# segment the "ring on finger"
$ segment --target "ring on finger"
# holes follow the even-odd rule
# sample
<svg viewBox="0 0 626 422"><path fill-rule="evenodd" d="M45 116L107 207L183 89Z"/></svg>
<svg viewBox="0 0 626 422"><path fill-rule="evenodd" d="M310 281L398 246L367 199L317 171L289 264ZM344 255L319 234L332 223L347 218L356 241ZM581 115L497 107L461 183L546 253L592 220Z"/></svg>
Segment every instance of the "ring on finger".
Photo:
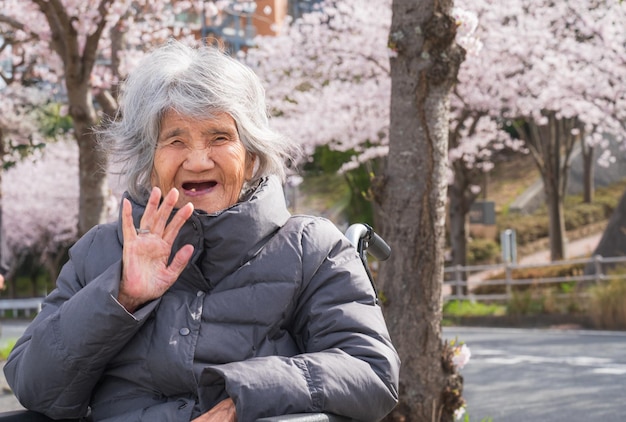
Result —
<svg viewBox="0 0 626 422"><path fill-rule="evenodd" d="M150 234L151 233L150 229L146 229L138 228L136 231L138 235L146 234Z"/></svg>

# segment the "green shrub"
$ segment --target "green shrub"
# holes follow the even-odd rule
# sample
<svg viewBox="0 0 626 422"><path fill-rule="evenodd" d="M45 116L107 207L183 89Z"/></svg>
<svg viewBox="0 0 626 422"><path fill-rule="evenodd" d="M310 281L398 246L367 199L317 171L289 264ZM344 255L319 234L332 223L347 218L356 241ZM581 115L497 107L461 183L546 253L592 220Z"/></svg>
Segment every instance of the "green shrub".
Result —
<svg viewBox="0 0 626 422"><path fill-rule="evenodd" d="M5 341L0 344L0 360L2 361L6 360L9 354L15 345L15 344L17 340L15 339L10 339L6 341Z"/></svg>
<svg viewBox="0 0 626 422"><path fill-rule="evenodd" d="M446 316L462 317L471 316L489 316L487 315L495 316L504 315L505 311L505 307L502 305L468 301L453 300L444 304L443 313Z"/></svg>
<svg viewBox="0 0 626 422"><path fill-rule="evenodd" d="M490 239L486 239L476 238L468 243L467 259L468 265L495 263L500 254L500 247L498 243Z"/></svg>
<svg viewBox="0 0 626 422"><path fill-rule="evenodd" d="M549 222L548 217L544 210L530 215L523 215L515 213L511 213L502 218L498 218L498 231L501 232L507 229L512 229L516 231L516 240L519 245L523 245L548 236L548 226Z"/></svg>
<svg viewBox="0 0 626 422"><path fill-rule="evenodd" d="M572 230L591 224L602 221L606 219L604 207L600 204L594 203L590 204L584 203L578 203L571 207L565 206L564 212L565 224L566 230Z"/></svg>
<svg viewBox="0 0 626 422"><path fill-rule="evenodd" d="M544 313L544 304L542 295L537 295L529 289L524 291L513 291L511 298L507 304L507 315L535 315Z"/></svg>
<svg viewBox="0 0 626 422"><path fill-rule="evenodd" d="M507 305L507 315L524 315L575 314L580 313L583 307L580 297L574 292L563 295L558 288L541 286L541 287L534 286L533 288L520 291L513 291L511 299Z"/></svg>
<svg viewBox="0 0 626 422"><path fill-rule="evenodd" d="M543 267L533 267L514 269L511 274L513 279L539 279L563 277L583 275L585 263L577 263L579 264L554 265Z"/></svg>
<svg viewBox="0 0 626 422"><path fill-rule="evenodd" d="M602 208L606 219L610 218L610 217L617 206L620 199L626 187L623 187L621 193L617 191L615 192L610 191L609 193L602 192L601 194L597 194L594 199L594 203Z"/></svg>
<svg viewBox="0 0 626 422"><path fill-rule="evenodd" d="M515 285L511 286L511 298L506 307L506 314L511 315L563 314L580 313L586 309L586 303L582 296L581 286L572 280L547 285L542 283ZM584 264L575 264L571 265L565 265L542 267L535 267L516 269L512 270L511 275L512 279L537 280L548 278L564 277L582 275L584 268ZM505 284L477 286L473 292L479 295L492 294L503 294L507 292ZM502 272L491 276L487 280L503 280L506 275Z"/></svg>
<svg viewBox="0 0 626 422"><path fill-rule="evenodd" d="M591 305L589 311L591 317L597 327L603 329L626 329L626 281L623 276L626 276L626 269L622 268L614 271L611 278L606 283L590 288L591 300Z"/></svg>
<svg viewBox="0 0 626 422"><path fill-rule="evenodd" d="M538 280L548 278L575 276L582 275L584 271L584 263L574 264L540 267L531 267L511 270L511 279ZM502 285L489 285L477 286L473 291L477 294L502 294L506 292L506 287L503 283ZM551 287L562 293L574 293L576 289L576 284L571 282L562 282L564 283L552 284ZM522 285L511 286L514 292L520 292L531 289L540 289L537 285L528 284ZM493 274L485 280L501 280L505 279L504 271Z"/></svg>

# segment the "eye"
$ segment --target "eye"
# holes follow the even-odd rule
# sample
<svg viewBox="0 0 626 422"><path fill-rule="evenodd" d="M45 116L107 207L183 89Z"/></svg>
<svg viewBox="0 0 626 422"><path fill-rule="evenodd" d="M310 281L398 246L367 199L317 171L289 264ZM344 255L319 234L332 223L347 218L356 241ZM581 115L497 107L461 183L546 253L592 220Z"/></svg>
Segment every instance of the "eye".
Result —
<svg viewBox="0 0 626 422"><path fill-rule="evenodd" d="M212 145L216 146L220 146L225 144L229 142L230 140L230 138L226 136L218 136L214 138L213 138L211 142Z"/></svg>
<svg viewBox="0 0 626 422"><path fill-rule="evenodd" d="M185 143L182 139L178 138L168 138L159 143L161 147L165 147L169 146L174 147L181 147L185 145Z"/></svg>

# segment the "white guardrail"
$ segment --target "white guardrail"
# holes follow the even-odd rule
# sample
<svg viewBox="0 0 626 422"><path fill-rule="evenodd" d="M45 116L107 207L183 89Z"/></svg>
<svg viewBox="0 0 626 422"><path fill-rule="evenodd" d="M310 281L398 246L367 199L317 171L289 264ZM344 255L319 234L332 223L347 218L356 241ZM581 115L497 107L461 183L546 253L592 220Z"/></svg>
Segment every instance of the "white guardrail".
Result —
<svg viewBox="0 0 626 422"><path fill-rule="evenodd" d="M517 285L546 284L573 282L577 283L586 282L600 282L609 278L607 271L608 266L626 266L626 257L607 257L595 256L591 258L560 261L545 264L523 265L508 263L510 264L447 267L443 270L445 275L444 288L444 301L453 300L504 300L511 299L512 287ZM578 264L583 264L594 269L586 274L574 275L559 277L524 279L513 278L512 273L515 269L543 268ZM40 313L44 297L35 298L0 299L0 317L5 317L8 311L12 311L12 317L24 316L29 318L33 313ZM500 294L476 294L473 290L479 286L499 286L505 286L505 291ZM622 271L620 275L611 276L626 279L626 275Z"/></svg>
<svg viewBox="0 0 626 422"><path fill-rule="evenodd" d="M12 311L12 317L17 317L21 315L26 317L30 317L32 313L39 313L41 310L44 297L37 297L35 298L28 298L6 299L0 299L0 316L5 317L8 311Z"/></svg>
<svg viewBox="0 0 626 422"><path fill-rule="evenodd" d="M487 301L492 300L510 300L512 296L513 286L564 283L573 282L577 284L585 282L599 283L610 278L626 279L626 272L622 271L613 275L609 275L610 269L616 267L626 267L626 256L614 257L603 257L598 255L590 258L557 261L544 264L530 264L520 265L511 263L505 264L469 266L461 266L445 267L444 272L444 301L457 300ZM534 268L545 268L571 265L583 265L588 269L586 273L556 277L522 279L513 277L513 271ZM485 287L488 286L504 286L502 293L480 294L476 292L477 287Z"/></svg>

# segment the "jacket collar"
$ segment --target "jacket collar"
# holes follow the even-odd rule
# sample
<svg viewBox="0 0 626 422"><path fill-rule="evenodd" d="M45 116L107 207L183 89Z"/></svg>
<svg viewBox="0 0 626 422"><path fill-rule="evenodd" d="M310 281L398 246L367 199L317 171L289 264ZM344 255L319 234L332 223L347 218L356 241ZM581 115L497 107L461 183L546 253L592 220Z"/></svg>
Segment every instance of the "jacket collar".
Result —
<svg viewBox="0 0 626 422"><path fill-rule="evenodd" d="M223 278L230 274L257 254L272 235L285 224L290 216L286 206L283 190L279 180L275 177L263 178L258 187L247 199L219 212L211 214L196 210L181 229L174 243L171 256L185 244L192 244L195 249L190 263L180 279L192 278L196 280L199 274L212 287ZM124 196L130 200L133 206L133 218L135 227L139 227L139 222L145 210L145 204L135 203L125 192ZM121 217L118 226L118 235L122 242Z"/></svg>

